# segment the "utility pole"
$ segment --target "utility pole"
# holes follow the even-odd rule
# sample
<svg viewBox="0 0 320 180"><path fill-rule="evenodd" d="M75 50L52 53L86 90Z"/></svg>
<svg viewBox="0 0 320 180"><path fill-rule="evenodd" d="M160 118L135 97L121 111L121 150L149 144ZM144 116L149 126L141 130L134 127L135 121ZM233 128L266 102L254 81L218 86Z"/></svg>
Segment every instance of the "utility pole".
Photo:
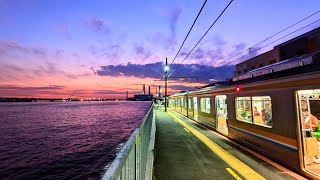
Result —
<svg viewBox="0 0 320 180"><path fill-rule="evenodd" d="M166 57L166 64L164 69L165 71L165 111L167 111L167 89L168 75L168 71L169 69L167 59Z"/></svg>

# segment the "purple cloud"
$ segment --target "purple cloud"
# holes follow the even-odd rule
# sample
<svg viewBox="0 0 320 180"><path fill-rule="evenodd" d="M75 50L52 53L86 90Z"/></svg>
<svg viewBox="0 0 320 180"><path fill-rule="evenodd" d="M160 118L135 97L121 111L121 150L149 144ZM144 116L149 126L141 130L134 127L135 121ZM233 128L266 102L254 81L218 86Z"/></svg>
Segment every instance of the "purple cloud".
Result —
<svg viewBox="0 0 320 180"><path fill-rule="evenodd" d="M61 25L57 25L55 26L57 31L63 33L69 33L70 31L69 26L65 24L59 24Z"/></svg>
<svg viewBox="0 0 320 180"><path fill-rule="evenodd" d="M70 29L69 25L65 24L55 24L57 25L53 25L54 30L58 32L59 33L63 34L67 39L71 39L71 34L70 36L71 32L70 34Z"/></svg>
<svg viewBox="0 0 320 180"><path fill-rule="evenodd" d="M88 68L95 74L93 75L97 75L97 72L94 67L90 67L92 68Z"/></svg>
<svg viewBox="0 0 320 180"><path fill-rule="evenodd" d="M31 91L35 90L33 91L40 90L57 90L64 89L65 86L54 85L44 86L33 87L19 86L9 86L9 85L7 86L3 85L5 86L0 86L0 89L3 90L20 90L27 91L31 90Z"/></svg>
<svg viewBox="0 0 320 180"><path fill-rule="evenodd" d="M112 77L124 76L128 77L132 76L137 77L162 78L163 62L155 62L157 63L143 64L137 64L129 63L126 65L114 65L102 66L96 71L98 76L114 76ZM213 72L208 76L203 77L200 82L204 82L205 83L209 82L209 79L213 79L224 80L228 78L232 77L235 67L232 65L223 66L215 68L213 68L207 65L195 64L184 64L180 65L176 64L172 64L171 69L175 69L180 68L175 72L188 76L194 76L198 74L202 74L206 70L212 69ZM169 70L169 74L171 73ZM172 75L175 76L177 75Z"/></svg>
<svg viewBox="0 0 320 180"><path fill-rule="evenodd" d="M55 52L55 56L58 57L62 57L65 52L64 49L57 49Z"/></svg>
<svg viewBox="0 0 320 180"><path fill-rule="evenodd" d="M196 87L192 87L183 85L170 85L170 89L183 91L190 90L194 89Z"/></svg>
<svg viewBox="0 0 320 180"><path fill-rule="evenodd" d="M172 9L170 13L169 22L170 29L171 33L171 39L173 43L176 39L176 29L177 23L179 19L179 17L180 17L183 10L182 7L177 7L173 9Z"/></svg>
<svg viewBox="0 0 320 180"><path fill-rule="evenodd" d="M180 6L172 9L167 12L169 15L167 16L169 24L168 23L170 32L171 33L167 34L163 32L156 32L149 37L148 40L149 41L152 43L156 44L160 44L162 46L166 48L171 48L169 49L173 50L174 46L177 42L176 41L176 29L178 21L183 11L182 7Z"/></svg>
<svg viewBox="0 0 320 180"><path fill-rule="evenodd" d="M1 64L1 66L3 67L3 71L4 70L8 71L7 70L11 71L15 73L24 71L24 69L16 65L10 64Z"/></svg>
<svg viewBox="0 0 320 180"><path fill-rule="evenodd" d="M236 51L240 51L244 49L247 45L247 44L243 42L235 45L234 44L234 48Z"/></svg>
<svg viewBox="0 0 320 180"><path fill-rule="evenodd" d="M223 46L227 44L227 43L221 36L217 35L215 36L214 36L212 41L215 46Z"/></svg>
<svg viewBox="0 0 320 180"><path fill-rule="evenodd" d="M110 32L110 28L107 26L105 21L101 19L99 19L95 17L94 17L90 19L85 22L85 23L87 26L88 27L94 30L99 32L108 33Z"/></svg>
<svg viewBox="0 0 320 180"><path fill-rule="evenodd" d="M198 64L203 64L216 65L218 62L223 56L223 49L220 47L210 47L210 46L206 48L198 48L190 54L187 60L185 61L192 62ZM179 53L180 58L178 59L181 59L180 62L186 57L189 52L185 49L184 48L180 54Z"/></svg>
<svg viewBox="0 0 320 180"><path fill-rule="evenodd" d="M32 55L39 56L42 58L46 57L47 53L47 52L44 48L38 47L30 47L21 45L16 42L12 41L8 41L0 40L0 53L1 51L0 56L14 56L21 55L23 56L28 55Z"/></svg>
<svg viewBox="0 0 320 180"><path fill-rule="evenodd" d="M149 58L149 56L150 58L152 54L150 50L147 50L144 46L140 45L135 45L134 48L136 54L140 56L142 56L143 60L145 60Z"/></svg>
<svg viewBox="0 0 320 180"><path fill-rule="evenodd" d="M93 75L91 73L75 74L70 73L65 71L58 68L57 64L50 62L46 62L46 64L45 65L41 65L36 68L38 69L35 69L31 70L32 74L36 76L63 76L67 78L73 79L77 79L81 77Z"/></svg>

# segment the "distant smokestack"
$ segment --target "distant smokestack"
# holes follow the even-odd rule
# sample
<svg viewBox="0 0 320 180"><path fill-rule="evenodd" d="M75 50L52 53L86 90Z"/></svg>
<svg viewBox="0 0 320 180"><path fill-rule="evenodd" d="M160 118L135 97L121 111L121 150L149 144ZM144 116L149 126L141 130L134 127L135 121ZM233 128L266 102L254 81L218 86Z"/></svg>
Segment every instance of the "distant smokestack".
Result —
<svg viewBox="0 0 320 180"><path fill-rule="evenodd" d="M157 92L158 88L156 88L156 93L155 93L157 97L158 92L157 94Z"/></svg>
<svg viewBox="0 0 320 180"><path fill-rule="evenodd" d="M145 94L145 84L143 84L143 94Z"/></svg>
<svg viewBox="0 0 320 180"><path fill-rule="evenodd" d="M150 85L148 88L148 93L150 96Z"/></svg>
<svg viewBox="0 0 320 180"><path fill-rule="evenodd" d="M126 99L128 99L128 91L126 91Z"/></svg>

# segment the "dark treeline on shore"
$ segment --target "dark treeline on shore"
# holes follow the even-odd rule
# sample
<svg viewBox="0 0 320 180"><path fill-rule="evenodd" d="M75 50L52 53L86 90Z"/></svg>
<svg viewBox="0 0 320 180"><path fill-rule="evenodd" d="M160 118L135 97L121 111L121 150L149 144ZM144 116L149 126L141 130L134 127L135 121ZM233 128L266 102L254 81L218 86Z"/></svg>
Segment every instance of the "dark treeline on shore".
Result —
<svg viewBox="0 0 320 180"><path fill-rule="evenodd" d="M42 102L40 101L47 102L58 102L75 101L81 101L77 98L24 98L8 97L0 97L0 102Z"/></svg>

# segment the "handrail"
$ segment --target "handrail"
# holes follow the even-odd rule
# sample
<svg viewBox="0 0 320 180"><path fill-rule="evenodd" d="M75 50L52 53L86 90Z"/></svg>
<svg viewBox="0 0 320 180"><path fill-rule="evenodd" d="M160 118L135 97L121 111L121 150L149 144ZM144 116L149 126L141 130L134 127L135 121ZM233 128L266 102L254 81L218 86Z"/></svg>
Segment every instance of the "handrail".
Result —
<svg viewBox="0 0 320 180"><path fill-rule="evenodd" d="M152 153L153 147L150 149L149 145L151 144L154 146L150 140L154 140L153 135L154 137L154 105L152 104L147 112L144 117L141 126L135 129L128 139L125 144L119 152L117 156L112 163L105 173L102 178L103 180L128 179L134 179L141 180L145 179L145 173L151 171L146 171L146 168L153 168L151 167L146 167L148 159L148 154Z"/></svg>

